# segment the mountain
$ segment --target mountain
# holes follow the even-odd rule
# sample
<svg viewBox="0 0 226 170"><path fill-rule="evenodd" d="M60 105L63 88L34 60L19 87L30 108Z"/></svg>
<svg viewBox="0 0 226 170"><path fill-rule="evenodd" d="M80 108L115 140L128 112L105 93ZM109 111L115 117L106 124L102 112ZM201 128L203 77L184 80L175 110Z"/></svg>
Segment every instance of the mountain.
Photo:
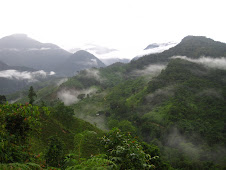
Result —
<svg viewBox="0 0 226 170"><path fill-rule="evenodd" d="M90 68L94 67L97 68L101 67L105 67L105 64L102 62L96 57L92 54L86 51L82 50L81 50L79 51L78 51L69 57L66 61L62 63L56 68L56 72L61 75L68 76L73 76L78 73L77 72L81 70Z"/></svg>
<svg viewBox="0 0 226 170"><path fill-rule="evenodd" d="M14 34L0 39L0 60L12 66L24 66L33 68L38 70L53 71L54 71L55 67L67 59L71 54L68 52L62 49L56 45L48 43L42 43L33 39L29 38L27 35L23 34Z"/></svg>
<svg viewBox="0 0 226 170"><path fill-rule="evenodd" d="M144 50L156 49L161 48L162 50L166 49L165 50L170 48L176 45L178 43L173 42L169 42L167 43L153 43L148 45Z"/></svg>
<svg viewBox="0 0 226 170"><path fill-rule="evenodd" d="M226 134L225 126L226 110L226 79L226 55L225 57L226 44L209 39L205 37L187 36L179 44L161 53L147 55L127 64L120 63L116 63L104 68L94 68L81 71L56 88L46 87L37 92L42 95L38 96L37 104L42 100L49 104L55 103L59 100L61 100L73 108L76 117L86 120L103 129L119 128L124 132L130 132L129 135L138 137L153 146L156 145L159 147L164 160L169 162L172 167L176 169L222 169L226 166L225 162L226 144L225 146ZM48 89L52 89L51 93L47 94L45 93Z"/></svg>
<svg viewBox="0 0 226 170"><path fill-rule="evenodd" d="M144 50L156 48L160 46L159 44L155 43L148 45Z"/></svg>
<svg viewBox="0 0 226 170"><path fill-rule="evenodd" d="M135 61L132 60L130 67L137 67L137 68L146 66L152 64L157 63L161 63L165 64L169 62L170 58L173 56L186 56L190 58L197 59L203 56L211 57L215 58L226 57L226 43L219 42L203 36L188 36L184 38L183 38L181 42L175 46L169 49L162 52L163 53L149 54L144 56L140 58Z"/></svg>
<svg viewBox="0 0 226 170"><path fill-rule="evenodd" d="M177 43L175 42L169 42L167 43L153 43L149 45L135 57L131 60L135 60L134 61L146 55L160 53L173 47L177 45Z"/></svg>
<svg viewBox="0 0 226 170"><path fill-rule="evenodd" d="M45 81L47 77L50 79L55 78L53 72L49 73L42 70L35 70L35 69L22 66L10 66L0 61L0 94L4 94L4 95L13 93L21 90L28 86L33 84L34 82L41 81Z"/></svg>
<svg viewBox="0 0 226 170"><path fill-rule="evenodd" d="M26 71L37 71L35 69L21 66L10 66L1 61L0 62L0 71L5 70L11 70Z"/></svg>
<svg viewBox="0 0 226 170"><path fill-rule="evenodd" d="M185 56L192 58L198 58L202 56L208 56L216 58L217 57L226 57L226 43L219 42L209 38L207 38L203 36L188 36L184 38L183 38L181 42L176 46L173 48L169 49L168 54L178 55Z"/></svg>
<svg viewBox="0 0 226 170"><path fill-rule="evenodd" d="M126 59L125 57L125 59L115 58L102 58L104 59L99 59L107 66L108 66L115 63L119 62L124 63L129 63L130 61L130 59Z"/></svg>

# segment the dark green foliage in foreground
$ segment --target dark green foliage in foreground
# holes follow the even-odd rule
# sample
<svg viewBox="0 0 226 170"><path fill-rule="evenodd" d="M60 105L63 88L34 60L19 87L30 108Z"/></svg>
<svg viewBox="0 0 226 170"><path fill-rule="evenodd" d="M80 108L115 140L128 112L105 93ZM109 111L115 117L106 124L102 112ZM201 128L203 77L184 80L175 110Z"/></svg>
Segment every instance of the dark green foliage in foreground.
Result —
<svg viewBox="0 0 226 170"><path fill-rule="evenodd" d="M156 149L151 146L140 142L129 134L125 134L116 129L112 130L104 136L104 133L88 123L80 122L77 118L73 118L73 113L71 108L60 103L54 108L49 108L54 113L49 113L46 107L39 108L39 106L10 104L6 103L5 105L0 105L0 116L1 126L0 133L1 137L0 154L0 167L4 169L11 168L31 169L52 168L74 169L91 168L126 169L124 168L137 169L151 169L156 166L161 167L168 167L168 165L162 162ZM65 118L70 126L66 126ZM74 137L74 141L70 141L70 137ZM67 117L72 120L70 122ZM145 147L145 151L143 150L143 146ZM69 127L71 126L75 128L75 129ZM47 119L49 122L46 124ZM57 135L54 135L55 131ZM62 115L59 114L60 111Z"/></svg>
<svg viewBox="0 0 226 170"><path fill-rule="evenodd" d="M46 155L45 154L46 163L48 166L57 167L61 167L63 162L64 154L64 145L62 141L57 136L53 136L49 138L49 143Z"/></svg>
<svg viewBox="0 0 226 170"><path fill-rule="evenodd" d="M39 133L40 129L39 110L37 106L28 105L10 104L6 103L5 105L0 105L0 122L1 126L0 127L0 162L2 163L25 162L32 161L32 155L35 153L31 153L31 144L29 138L35 134ZM45 114L48 114L48 109L44 108L43 107Z"/></svg>
<svg viewBox="0 0 226 170"><path fill-rule="evenodd" d="M108 159L116 163L119 167L119 169L156 169L154 168L161 169L169 169L169 166L161 161L160 157L156 154L153 154L152 148L149 145L145 144L140 143L136 137L132 137L129 133L127 134L123 133L118 129L114 129L109 132L102 138L102 142L106 148L107 152ZM145 151L143 147L143 146L145 146Z"/></svg>
<svg viewBox="0 0 226 170"><path fill-rule="evenodd" d="M128 134L122 132L118 129L115 128L97 140L95 133L87 131L74 137L77 142L75 148L74 154L67 155L65 161L64 168L69 169L81 169L85 168L90 169L88 168L109 169L166 169L170 169L170 166L162 161L159 155L158 148L153 146L151 146L145 143L141 143L135 136L135 138ZM83 151L85 148L87 152L94 151L97 146L101 149L101 153L97 154L91 155L91 157L86 157ZM91 141L96 141L96 143L91 143ZM86 146L90 149L88 150L84 147ZM92 150L91 146L94 147Z"/></svg>

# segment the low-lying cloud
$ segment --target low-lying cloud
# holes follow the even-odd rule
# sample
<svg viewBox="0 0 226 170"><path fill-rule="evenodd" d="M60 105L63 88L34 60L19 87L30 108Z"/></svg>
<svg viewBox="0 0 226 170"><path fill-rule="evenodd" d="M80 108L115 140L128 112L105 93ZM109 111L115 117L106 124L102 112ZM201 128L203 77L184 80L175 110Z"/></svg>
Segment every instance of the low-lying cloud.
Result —
<svg viewBox="0 0 226 170"><path fill-rule="evenodd" d="M150 94L146 96L146 99L149 104L150 105L152 106L161 104L162 103L165 101L167 101L169 97L173 96L174 95L174 91L175 87L171 86L168 86L168 87L156 90L154 93L150 93Z"/></svg>
<svg viewBox="0 0 226 170"><path fill-rule="evenodd" d="M179 43L173 42L169 42L167 43L161 43L157 44L156 43L157 47L143 50L144 51L140 51L140 52L137 56L137 57L141 57L147 55L156 53L160 53L173 47L177 45Z"/></svg>
<svg viewBox="0 0 226 170"><path fill-rule="evenodd" d="M170 58L175 59L177 59L178 58L186 60L192 62L204 65L211 68L215 68L219 69L226 70L226 58L224 57L217 58L207 57L203 56L197 59L187 58L189 57L183 56L174 56Z"/></svg>
<svg viewBox="0 0 226 170"><path fill-rule="evenodd" d="M167 145L171 147L179 149L179 150L187 156L194 160L198 160L199 159L204 155L211 155L211 157L207 158L206 157L206 161L213 161L217 163L225 157L226 149L224 146L218 145L215 146L214 150L210 150L207 146L206 148L204 144L203 146L201 141L196 141L196 143L201 142L201 145L195 144L189 141L185 136L181 134L177 128L172 128L170 131L170 132L167 137ZM197 136L197 134L193 134L190 136Z"/></svg>
<svg viewBox="0 0 226 170"><path fill-rule="evenodd" d="M132 72L132 75L137 76L142 76L147 75L152 76L150 77L156 76L161 73L162 70L166 68L166 65L150 65L146 67L142 70L136 70Z"/></svg>
<svg viewBox="0 0 226 170"><path fill-rule="evenodd" d="M69 78L64 78L60 79L57 83L56 82L57 86L59 86L69 80L67 79Z"/></svg>
<svg viewBox="0 0 226 170"><path fill-rule="evenodd" d="M85 72L85 76L89 78L93 78L100 82L104 81L104 80L100 75L100 74L99 70L95 69L86 69Z"/></svg>
<svg viewBox="0 0 226 170"><path fill-rule="evenodd" d="M38 80L36 79L45 78L49 75L53 75L56 73L52 71L49 73L48 73L42 70L37 71L33 72L23 71L22 72L17 70L2 70L4 71L0 71L0 77L10 79L24 80L28 80L29 82L33 82Z"/></svg>
<svg viewBox="0 0 226 170"><path fill-rule="evenodd" d="M96 114L96 116L92 116L88 115L79 114L75 116L86 121L94 125L103 130L108 130L108 127L106 125L106 116L104 115L100 115Z"/></svg>
<svg viewBox="0 0 226 170"><path fill-rule="evenodd" d="M68 106L69 105L73 104L79 101L80 99L77 97L81 94L84 94L85 96L94 94L95 92L96 94L97 89L93 88L89 88L91 89L77 90L67 89L63 89L57 93L57 97L63 102L64 102L64 104Z"/></svg>

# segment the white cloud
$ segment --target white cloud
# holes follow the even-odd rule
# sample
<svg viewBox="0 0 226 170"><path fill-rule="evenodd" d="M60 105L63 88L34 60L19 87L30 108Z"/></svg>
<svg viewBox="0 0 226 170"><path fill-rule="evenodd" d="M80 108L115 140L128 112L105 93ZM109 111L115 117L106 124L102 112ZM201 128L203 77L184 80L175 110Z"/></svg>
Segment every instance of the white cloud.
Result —
<svg viewBox="0 0 226 170"><path fill-rule="evenodd" d="M48 74L51 75L55 75L56 73L52 71Z"/></svg>
<svg viewBox="0 0 226 170"><path fill-rule="evenodd" d="M158 75L160 73L161 73L162 70L166 68L166 65L159 65L155 64L157 65L150 65L146 67L142 70L136 70L132 72L132 75L136 76L140 76L149 75L151 77Z"/></svg>
<svg viewBox="0 0 226 170"><path fill-rule="evenodd" d="M225 57L217 58L205 57L203 56L197 59L187 58L189 57L183 56L174 56L170 58L174 59L178 58L182 59L192 62L204 65L208 67L215 68L219 69L226 70L226 59Z"/></svg>
<svg viewBox="0 0 226 170"><path fill-rule="evenodd" d="M29 82L37 81L37 79L42 78L46 78L48 74L49 75L53 75L56 73L52 72L48 73L42 70L37 71L33 72L23 71L23 72L15 70L2 70L4 71L0 71L0 77L9 79L26 80L31 81Z"/></svg>
<svg viewBox="0 0 226 170"><path fill-rule="evenodd" d="M75 103L79 101L78 97L77 99L78 95L83 94L87 95L87 94L91 95L95 93L96 93L97 89L93 88L89 88L89 89L78 90L68 89L63 89L58 92L57 95L60 100L64 102L65 105L70 105Z"/></svg>
<svg viewBox="0 0 226 170"><path fill-rule="evenodd" d="M64 78L60 79L57 83L57 86L59 86L68 80L68 78Z"/></svg>
<svg viewBox="0 0 226 170"><path fill-rule="evenodd" d="M93 64L97 66L98 64L96 59L91 59L92 63L93 66Z"/></svg>
<svg viewBox="0 0 226 170"><path fill-rule="evenodd" d="M62 101L63 101L65 105L70 105L80 100L76 97L80 94L79 93L73 90L61 90L61 91L57 93L58 98Z"/></svg>

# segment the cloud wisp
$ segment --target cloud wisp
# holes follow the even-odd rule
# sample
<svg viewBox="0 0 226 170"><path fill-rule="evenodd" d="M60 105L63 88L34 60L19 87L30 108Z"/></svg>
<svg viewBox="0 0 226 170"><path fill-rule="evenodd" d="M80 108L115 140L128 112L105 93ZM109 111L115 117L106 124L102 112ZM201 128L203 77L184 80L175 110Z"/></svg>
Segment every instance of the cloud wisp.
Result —
<svg viewBox="0 0 226 170"><path fill-rule="evenodd" d="M186 60L192 62L204 65L208 67L213 68L219 69L226 70L226 59L225 57L217 58L207 57L203 56L197 59L187 58L189 57L183 56L174 56L170 58L175 59L177 59L178 58Z"/></svg>
<svg viewBox="0 0 226 170"><path fill-rule="evenodd" d="M33 82L38 80L36 79L45 78L49 75L53 75L56 73L52 71L49 73L48 73L42 70L37 71L33 72L24 71L22 72L15 70L2 70L4 71L0 71L0 77L10 79L24 80L28 80L29 82Z"/></svg>
<svg viewBox="0 0 226 170"><path fill-rule="evenodd" d="M57 83L56 82L57 86L59 86L69 80L67 79L69 78L64 78L60 79Z"/></svg>
<svg viewBox="0 0 226 170"><path fill-rule="evenodd" d="M92 78L100 82L103 82L105 79L101 77L100 72L99 70L95 69L91 69L93 68L89 69L86 69L85 72L85 77L90 78Z"/></svg>
<svg viewBox="0 0 226 170"><path fill-rule="evenodd" d="M88 89L80 90L64 89L60 90L57 94L57 96L63 103L64 101L64 104L68 106L69 105L73 104L79 101L80 99L77 97L81 94L84 94L86 97L88 94L91 95L93 94L98 90L94 88L90 88Z"/></svg>
<svg viewBox="0 0 226 170"><path fill-rule="evenodd" d="M144 76L148 75L152 77L155 76L156 76L161 73L162 70L166 68L166 65L157 64L155 65L150 65L146 67L142 70L136 70L132 72L132 75L137 76Z"/></svg>

